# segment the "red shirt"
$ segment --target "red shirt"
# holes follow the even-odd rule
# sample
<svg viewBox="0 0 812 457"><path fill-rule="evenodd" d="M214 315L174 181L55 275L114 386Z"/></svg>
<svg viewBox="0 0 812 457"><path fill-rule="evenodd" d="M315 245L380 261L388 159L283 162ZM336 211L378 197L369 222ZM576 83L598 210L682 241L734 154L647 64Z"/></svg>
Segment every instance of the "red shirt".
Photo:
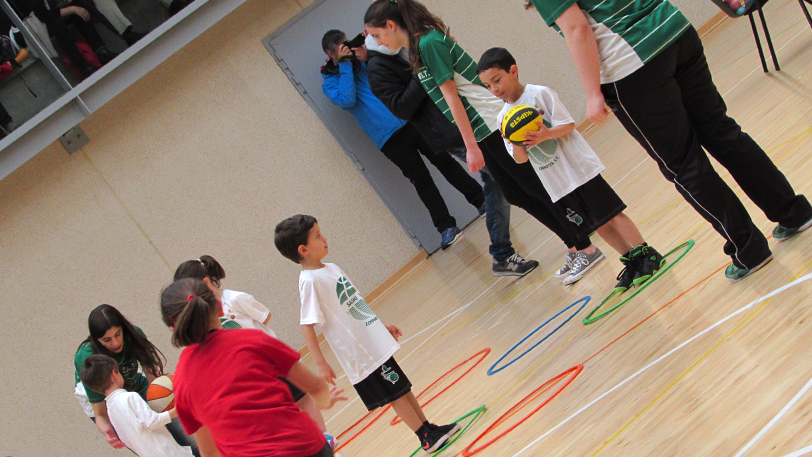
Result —
<svg viewBox="0 0 812 457"><path fill-rule="evenodd" d="M208 427L221 454L225 457L268 457L272 456L301 457L314 455L324 447L325 439L318 427L294 402L289 389L278 377L286 375L301 356L292 348L260 331L251 329L216 330L209 334L204 344L195 344L184 349L177 365L174 382L174 392L178 416L187 433L195 433L202 425Z"/></svg>

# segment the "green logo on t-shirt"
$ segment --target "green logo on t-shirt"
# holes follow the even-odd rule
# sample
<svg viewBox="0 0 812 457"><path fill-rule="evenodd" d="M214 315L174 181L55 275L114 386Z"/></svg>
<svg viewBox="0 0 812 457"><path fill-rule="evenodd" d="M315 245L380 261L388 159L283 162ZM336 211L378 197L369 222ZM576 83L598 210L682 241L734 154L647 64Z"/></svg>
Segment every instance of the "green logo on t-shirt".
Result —
<svg viewBox="0 0 812 457"><path fill-rule="evenodd" d="M365 301L357 294L357 290L352 285L348 279L342 276L337 280L336 292L341 306L346 305L348 314L355 319L361 321L366 321L367 326L377 320L377 317Z"/></svg>
<svg viewBox="0 0 812 457"><path fill-rule="evenodd" d="M558 148L558 140L553 137L527 149L528 155L532 161L538 165L545 165L554 159ZM548 128L552 127L550 123L546 120L543 120L543 124Z"/></svg>

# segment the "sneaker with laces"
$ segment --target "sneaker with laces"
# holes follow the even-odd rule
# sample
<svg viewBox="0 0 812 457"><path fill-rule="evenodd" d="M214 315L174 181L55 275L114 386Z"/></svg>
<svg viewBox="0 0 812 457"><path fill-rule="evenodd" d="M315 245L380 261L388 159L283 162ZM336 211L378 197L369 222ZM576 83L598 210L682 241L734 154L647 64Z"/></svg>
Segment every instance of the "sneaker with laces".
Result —
<svg viewBox="0 0 812 457"><path fill-rule="evenodd" d="M577 251L575 256L570 274L564 278L563 283L565 285L569 285L578 281L596 265L600 261L604 259L604 255L597 247L593 254L589 254L584 251Z"/></svg>
<svg viewBox="0 0 812 457"><path fill-rule="evenodd" d="M449 247L461 236L462 232L458 227L452 227L443 231L442 234L441 249L445 250Z"/></svg>
<svg viewBox="0 0 812 457"><path fill-rule="evenodd" d="M633 285L637 286L645 282L655 275L662 267L666 262L662 255L657 252L653 247L646 245L635 246L630 252L630 256L637 261L637 272L633 280Z"/></svg>
<svg viewBox="0 0 812 457"><path fill-rule="evenodd" d="M339 443L337 439L335 439L332 435L327 432L323 432L323 434L325 438L327 443L331 448L331 449L335 449L337 447Z"/></svg>
<svg viewBox="0 0 812 457"><path fill-rule="evenodd" d="M565 264L558 270L554 273L554 277L558 278L562 278L568 275L572 268L573 261L575 257L576 252L568 252L565 257Z"/></svg>
<svg viewBox="0 0 812 457"><path fill-rule="evenodd" d="M614 291L619 294L624 292L634 285L633 281L638 269L636 259L632 258L631 252L625 256L620 256L620 261L624 266L623 270L618 274L617 278L619 281L615 287Z"/></svg>
<svg viewBox="0 0 812 457"><path fill-rule="evenodd" d="M421 446L424 451L428 453L432 453L438 450L444 446L452 436L460 430L459 424L454 423L447 425L441 426L425 427L421 438Z"/></svg>
<svg viewBox="0 0 812 457"><path fill-rule="evenodd" d="M540 264L535 260L527 260L517 253L515 253L507 259L501 262L499 262L494 259L492 263L493 276L523 276L536 268Z"/></svg>
<svg viewBox="0 0 812 457"><path fill-rule="evenodd" d="M725 270L725 276L731 283L735 283L758 270L772 260L772 254L767 259L752 269L740 268L735 265L731 263Z"/></svg>
<svg viewBox="0 0 812 457"><path fill-rule="evenodd" d="M797 228L793 228L785 227L779 224L776 226L772 232L773 238L778 241L781 242L786 240L800 232L805 230L812 226L812 217L808 221L801 226Z"/></svg>

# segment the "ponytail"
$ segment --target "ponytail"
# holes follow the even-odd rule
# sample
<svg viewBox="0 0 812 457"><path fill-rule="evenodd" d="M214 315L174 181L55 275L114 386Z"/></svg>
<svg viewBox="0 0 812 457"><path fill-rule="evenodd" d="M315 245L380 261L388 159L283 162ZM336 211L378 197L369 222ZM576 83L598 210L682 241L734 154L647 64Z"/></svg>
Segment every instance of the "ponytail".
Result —
<svg viewBox="0 0 812 457"><path fill-rule="evenodd" d="M421 38L433 29L435 29L444 34L448 34L449 29L439 17L433 14L421 3L415 0L375 0L365 14L364 23L376 27L384 27L387 21L391 20L408 33L409 37L409 58L412 71L416 74L423 65L419 50L419 43Z"/></svg>
<svg viewBox="0 0 812 457"><path fill-rule="evenodd" d="M176 347L183 347L198 343L204 343L209 332L212 317L216 316L219 306L213 293L202 280L191 278L186 278L176 281L161 292L161 310L164 323L169 327L174 327L172 338L172 344Z"/></svg>
<svg viewBox="0 0 812 457"><path fill-rule="evenodd" d="M214 287L220 288L220 281L226 277L225 269L210 255L202 255L200 258L184 262L178 266L174 274L173 280L176 281L185 278L193 278L202 280L208 277Z"/></svg>

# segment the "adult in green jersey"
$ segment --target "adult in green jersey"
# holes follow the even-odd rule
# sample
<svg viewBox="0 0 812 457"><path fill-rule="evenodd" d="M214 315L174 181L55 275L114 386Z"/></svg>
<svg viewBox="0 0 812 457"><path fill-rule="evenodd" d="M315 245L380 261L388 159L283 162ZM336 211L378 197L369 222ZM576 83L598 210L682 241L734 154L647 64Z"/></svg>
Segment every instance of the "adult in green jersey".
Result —
<svg viewBox="0 0 812 457"><path fill-rule="evenodd" d="M724 274L733 283L755 271L771 260L772 256L765 237L754 224L740 200L713 168L703 148L728 170L747 196L777 225L773 231L774 239L782 241L812 225L812 207L803 195L797 195L786 178L756 142L728 115L725 103L713 82L701 41L695 29L677 8L665 0L528 0L524 7L537 10L547 24L564 36L587 95L587 116L598 125L607 119L605 104L610 107L626 130L633 136L657 163L662 173L725 240L724 251L733 260Z"/></svg>

